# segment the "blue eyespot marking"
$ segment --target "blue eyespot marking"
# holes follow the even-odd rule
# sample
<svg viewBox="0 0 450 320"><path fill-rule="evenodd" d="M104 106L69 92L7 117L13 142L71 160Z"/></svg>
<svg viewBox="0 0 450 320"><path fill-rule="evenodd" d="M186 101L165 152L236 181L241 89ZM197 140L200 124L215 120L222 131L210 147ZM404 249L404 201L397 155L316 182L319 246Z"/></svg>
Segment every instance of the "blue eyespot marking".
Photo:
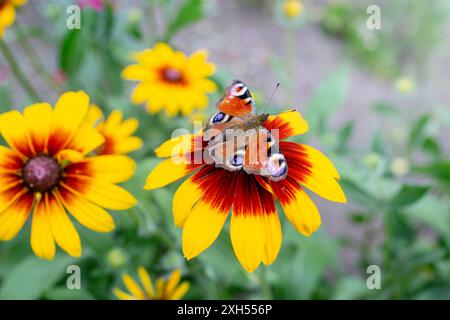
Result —
<svg viewBox="0 0 450 320"><path fill-rule="evenodd" d="M213 123L217 123L222 121L224 119L225 115L223 112L218 112L220 113L217 113L214 117L212 121Z"/></svg>
<svg viewBox="0 0 450 320"><path fill-rule="evenodd" d="M238 167L238 166L242 166L244 159L243 155L237 154L233 155L233 156L231 160L231 165Z"/></svg>

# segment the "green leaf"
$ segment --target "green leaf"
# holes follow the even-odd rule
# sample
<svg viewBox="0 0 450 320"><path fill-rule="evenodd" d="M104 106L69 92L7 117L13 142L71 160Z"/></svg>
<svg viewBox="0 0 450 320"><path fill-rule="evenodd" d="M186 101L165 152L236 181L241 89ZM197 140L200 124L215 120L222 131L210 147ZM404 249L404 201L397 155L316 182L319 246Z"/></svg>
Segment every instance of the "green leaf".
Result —
<svg viewBox="0 0 450 320"><path fill-rule="evenodd" d="M335 291L331 299L339 300L343 300L356 299L364 297L370 292L363 280L359 278L353 277L344 277L337 283Z"/></svg>
<svg viewBox="0 0 450 320"><path fill-rule="evenodd" d="M344 191L348 198L349 198L355 202L368 207L375 209L379 208L382 204L380 200L379 200L364 189L351 180L344 178L340 180L340 184L344 190Z"/></svg>
<svg viewBox="0 0 450 320"><path fill-rule="evenodd" d="M65 273L66 268L70 265L74 263L77 259L67 256L57 256L54 260L50 261L43 260L33 256L30 256L19 262L13 270L5 278L0 291L0 299L22 299L26 300L39 298L43 292L53 286L58 280L62 278Z"/></svg>
<svg viewBox="0 0 450 320"><path fill-rule="evenodd" d="M60 287L53 288L46 291L43 295L44 299L55 300L94 300L95 298L91 293L82 288L83 289L68 289L68 288L64 286L60 286Z"/></svg>
<svg viewBox="0 0 450 320"><path fill-rule="evenodd" d="M397 207L402 207L411 205L417 201L426 194L429 189L429 186L422 186L404 185L400 191L393 197L391 201L391 205Z"/></svg>
<svg viewBox="0 0 450 320"><path fill-rule="evenodd" d="M450 161L438 161L426 166L417 166L413 168L414 173L415 172L424 174L429 175L437 179L442 180L450 181Z"/></svg>
<svg viewBox="0 0 450 320"><path fill-rule="evenodd" d="M342 105L347 95L349 84L349 78L350 72L348 67L344 65L333 72L321 83L314 93L307 107L306 114L306 118L310 123L310 127L317 132L323 132L328 118L330 116Z"/></svg>
<svg viewBox="0 0 450 320"><path fill-rule="evenodd" d="M173 21L169 25L166 32L165 40L167 41L177 32L184 27L195 22L199 21L204 15L204 5L203 0L187 0L180 9L177 15Z"/></svg>
<svg viewBox="0 0 450 320"><path fill-rule="evenodd" d="M71 30L66 34L60 47L59 60L59 64L60 68L66 72L69 76L73 76L76 72L78 68L82 63L84 57L85 47L85 43L84 39L83 34L80 30Z"/></svg>
<svg viewBox="0 0 450 320"><path fill-rule="evenodd" d="M431 115L428 113L421 115L415 122L412 127L410 134L410 140L409 138L408 148L411 149L415 146L420 145L424 138L425 129L427 125L431 118Z"/></svg>
<svg viewBox="0 0 450 320"><path fill-rule="evenodd" d="M390 116L395 116L399 115L399 112L397 108L391 104L387 102L381 102L374 104L372 108L375 112L381 115Z"/></svg>

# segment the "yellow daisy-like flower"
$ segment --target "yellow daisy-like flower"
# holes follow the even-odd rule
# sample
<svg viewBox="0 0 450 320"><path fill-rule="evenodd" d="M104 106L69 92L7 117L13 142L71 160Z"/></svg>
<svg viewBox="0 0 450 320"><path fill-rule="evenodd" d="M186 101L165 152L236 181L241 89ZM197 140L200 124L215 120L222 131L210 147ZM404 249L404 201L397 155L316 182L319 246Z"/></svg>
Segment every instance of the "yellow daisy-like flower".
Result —
<svg viewBox="0 0 450 320"><path fill-rule="evenodd" d="M303 10L303 7L301 2L297 0L286 0L283 5L283 12L286 17L290 19L291 19L295 18L299 16Z"/></svg>
<svg viewBox="0 0 450 320"><path fill-rule="evenodd" d="M137 269L142 287L137 283L133 279L129 274L123 274L122 280L129 292L129 294L117 288L113 288L113 292L118 299L125 300L180 300L186 293L189 289L189 284L186 280L180 284L181 276L181 272L178 268L171 274L167 280L159 278L156 283L156 288L154 288L150 276L142 266Z"/></svg>
<svg viewBox="0 0 450 320"><path fill-rule="evenodd" d="M111 154L126 154L132 152L141 148L143 143L140 137L132 136L138 128L140 122L135 118L123 119L123 113L119 110L114 110L105 120L102 110L96 105L92 104L88 110L87 121L96 127L96 128L103 137L105 141L95 153L102 155Z"/></svg>
<svg viewBox="0 0 450 320"><path fill-rule="evenodd" d="M38 257L51 260L55 254L55 242L69 255L79 257L82 251L80 237L66 211L81 224L90 229L99 232L108 232L114 229L115 225L111 215L104 209L121 210L131 208L137 200L128 192L115 184L128 180L135 172L135 162L129 157L117 155L86 156L104 143L104 138L91 126L85 120L89 104L89 97L83 92L69 92L61 96L53 109L49 103L39 103L26 107L23 114L17 111L10 111L0 115L0 124L1 134L10 147L0 146L0 240L7 241L15 237L33 212L31 228L31 248Z"/></svg>
<svg viewBox="0 0 450 320"><path fill-rule="evenodd" d="M16 7L18 7L23 5L28 1L26 0L0 0L0 38L2 38L4 34L4 31L14 23L16 15Z"/></svg>
<svg viewBox="0 0 450 320"><path fill-rule="evenodd" d="M125 68L122 74L125 79L129 80L140 81L134 90L131 99L134 104L139 104L146 103L147 109L150 113L155 113L164 109L169 116L175 116L181 111L185 116L190 114L195 109L203 109L207 107L208 103L207 93L213 92L218 88L212 80L208 79L214 72L215 68L213 64L207 61L207 53L204 51L198 51L188 57L182 51L175 51L168 45L164 43L157 43L153 49L147 49L134 55L137 64L131 65Z"/></svg>

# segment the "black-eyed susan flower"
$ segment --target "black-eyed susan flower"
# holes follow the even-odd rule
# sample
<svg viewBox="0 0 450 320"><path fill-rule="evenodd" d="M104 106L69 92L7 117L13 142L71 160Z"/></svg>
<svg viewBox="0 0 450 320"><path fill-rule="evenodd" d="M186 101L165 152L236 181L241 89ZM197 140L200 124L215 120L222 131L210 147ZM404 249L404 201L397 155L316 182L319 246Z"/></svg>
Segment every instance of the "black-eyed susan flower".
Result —
<svg viewBox="0 0 450 320"><path fill-rule="evenodd" d="M127 293L117 288L113 288L113 293L118 299L125 300L180 300L186 293L189 289L189 284L186 280L180 284L181 276L181 271L178 269L172 272L168 279L159 278L156 283L156 288L155 288L149 275L145 269L141 266L137 270L141 285L140 285L128 274L124 274L122 277L123 282L129 293Z"/></svg>
<svg viewBox="0 0 450 320"><path fill-rule="evenodd" d="M14 238L29 218L31 222L31 248L37 256L46 259L52 259L55 254L55 242L71 256L80 256L82 250L79 236L67 212L80 223L88 228L98 232L108 232L114 229L114 222L111 216L104 208L115 210L122 210L130 208L136 203L136 199L128 192L115 184L130 179L135 169L135 162L128 157L117 155L87 156L104 142L103 137L91 126L85 120L90 98L83 92L69 92L62 95L53 109L49 103L39 103L26 107L22 114L18 111L10 111L0 115L0 131L8 146L0 146L0 240L8 241Z"/></svg>
<svg viewBox="0 0 450 320"><path fill-rule="evenodd" d="M2 38L4 34L4 31L14 23L16 15L16 8L23 5L28 1L26 0L0 0L0 38Z"/></svg>
<svg viewBox="0 0 450 320"><path fill-rule="evenodd" d="M111 154L126 154L142 148L142 140L138 137L132 135L137 131L139 124L138 119L134 118L123 119L123 113L119 110L114 110L105 120L102 110L97 106L92 104L88 110L87 121L91 123L97 129L104 139L104 142L95 153L102 155Z"/></svg>
<svg viewBox="0 0 450 320"><path fill-rule="evenodd" d="M300 0L285 0L283 4L283 12L286 17L291 19L295 18L299 16L303 10L303 6Z"/></svg>
<svg viewBox="0 0 450 320"><path fill-rule="evenodd" d="M124 78L128 80L140 81L132 93L131 99L134 104L139 104L146 103L147 109L150 113L155 113L164 109L169 116L174 116L181 112L185 115L189 115L194 109L203 109L207 107L208 103L208 98L207 93L216 91L216 85L212 80L208 79L214 72L215 68L213 64L207 61L207 55L206 51L198 51L188 57L182 51L175 51L168 45L164 43L157 43L154 48L145 50L134 55L137 64L131 65L125 68L122 73Z"/></svg>
<svg viewBox="0 0 450 320"><path fill-rule="evenodd" d="M147 178L145 189L153 189L162 187L194 172L192 176L182 183L173 197L173 212L175 225L183 227L182 240L182 247L185 258L190 259L198 255L206 249L215 241L228 217L228 212L232 211L230 229L232 245L237 259L248 272L254 271L262 261L266 265L275 261L281 245L282 237L281 227L274 200L278 199L287 218L302 235L309 236L319 228L321 221L318 209L305 191L306 188L331 201L344 203L347 199L338 183L339 174L330 160L318 150L310 146L294 142L280 141L278 146L284 155L288 169L286 178L276 182L259 175L248 174L244 171L231 171L205 163L201 155L199 160L198 154L203 152L204 147L202 133L174 138L164 143L155 151L158 157L171 157L171 155L181 155L186 157L186 161L181 161L176 157L168 158L156 166ZM268 130L279 129L279 140L307 132L308 125L298 112L290 112L270 117L263 124Z"/></svg>

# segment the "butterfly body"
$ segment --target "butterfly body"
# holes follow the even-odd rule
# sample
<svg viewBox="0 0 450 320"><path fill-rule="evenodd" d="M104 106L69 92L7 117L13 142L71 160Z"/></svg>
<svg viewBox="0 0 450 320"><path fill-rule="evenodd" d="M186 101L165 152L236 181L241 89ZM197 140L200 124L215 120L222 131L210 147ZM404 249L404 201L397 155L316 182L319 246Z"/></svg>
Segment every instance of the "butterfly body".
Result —
<svg viewBox="0 0 450 320"><path fill-rule="evenodd" d="M211 117L204 129L204 140L209 142L206 148L206 161L224 169L231 171L243 170L249 174L265 176L274 181L278 181L285 178L287 174L287 165L283 155L278 152L276 137L268 130L263 125L270 115L265 113L258 115L255 110L254 100L248 88L240 80L235 80L226 90L225 94L217 104L218 112Z"/></svg>

